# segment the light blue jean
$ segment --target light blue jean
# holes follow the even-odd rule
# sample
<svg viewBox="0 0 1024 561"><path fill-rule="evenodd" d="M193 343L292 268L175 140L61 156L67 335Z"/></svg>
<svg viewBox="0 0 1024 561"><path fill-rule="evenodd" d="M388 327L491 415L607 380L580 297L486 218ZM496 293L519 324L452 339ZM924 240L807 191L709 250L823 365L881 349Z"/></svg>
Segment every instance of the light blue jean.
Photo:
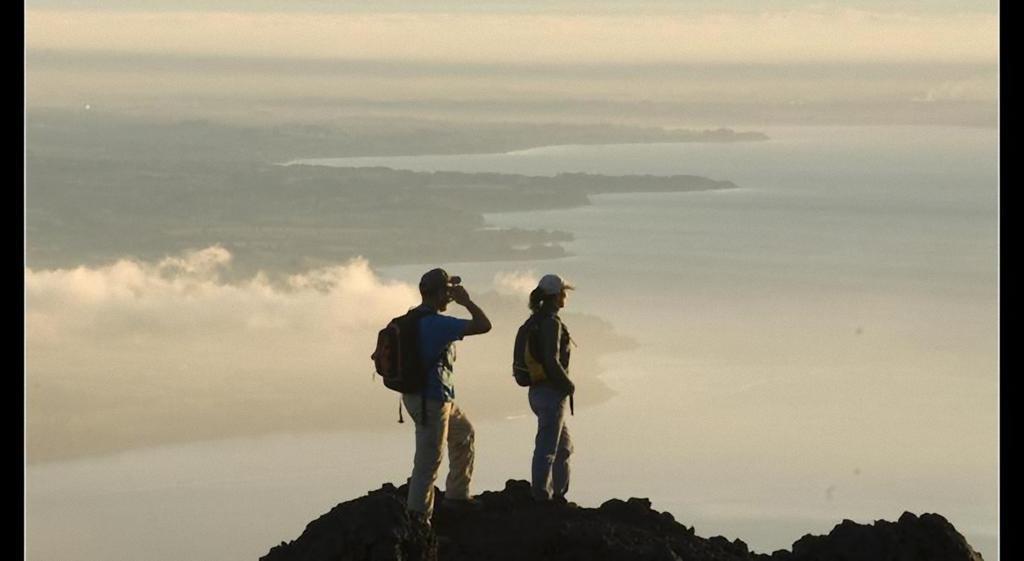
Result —
<svg viewBox="0 0 1024 561"><path fill-rule="evenodd" d="M570 472L569 459L573 451L573 445L566 422L568 395L547 385L536 385L529 388L529 401L531 408L538 418L538 426L532 463L532 491L535 498L545 500L555 497L564 497L569 490Z"/></svg>

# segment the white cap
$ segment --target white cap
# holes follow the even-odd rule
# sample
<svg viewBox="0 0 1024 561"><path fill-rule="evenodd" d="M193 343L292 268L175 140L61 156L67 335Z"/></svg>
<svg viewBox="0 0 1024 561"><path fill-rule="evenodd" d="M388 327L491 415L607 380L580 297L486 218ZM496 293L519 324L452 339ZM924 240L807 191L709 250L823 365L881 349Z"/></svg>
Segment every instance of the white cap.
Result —
<svg viewBox="0 0 1024 561"><path fill-rule="evenodd" d="M563 290L572 290L575 288L568 284L560 277L554 274L547 274L542 277L538 283L538 287L544 295L557 295Z"/></svg>

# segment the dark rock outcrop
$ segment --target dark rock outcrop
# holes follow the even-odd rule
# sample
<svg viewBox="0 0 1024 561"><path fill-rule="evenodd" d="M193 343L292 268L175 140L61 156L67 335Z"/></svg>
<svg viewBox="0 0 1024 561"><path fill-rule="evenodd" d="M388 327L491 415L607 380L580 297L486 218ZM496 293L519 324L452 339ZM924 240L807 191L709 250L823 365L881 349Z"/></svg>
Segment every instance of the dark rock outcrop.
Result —
<svg viewBox="0 0 1024 561"><path fill-rule="evenodd" d="M379 490L370 492L367 496L337 505L326 514L308 524L302 535L296 540L275 547L260 560L273 561L298 560L343 561L371 560L378 561L436 561L438 548L435 534L422 527L412 523L399 496L400 491L390 484L386 484Z"/></svg>
<svg viewBox="0 0 1024 561"><path fill-rule="evenodd" d="M792 552L782 552L775 555L772 561L849 561L886 560L901 561L908 560L951 561L982 561L981 555L974 551L961 535L942 515L925 513L920 517L906 511L895 523L883 520L878 521L871 525L858 524L850 520L844 520L826 536L806 535L793 544Z"/></svg>
<svg viewBox="0 0 1024 561"><path fill-rule="evenodd" d="M706 539L695 535L693 528L678 523L670 513L653 511L648 499L609 500L597 508L537 504L531 499L528 482L509 480L503 490L485 492L478 496L485 507L480 510L436 509L431 531L412 522L404 509L405 488L388 484L364 497L340 504L307 526L300 538L275 547L260 561L614 561L983 561L951 524L938 514L905 514L896 522L879 521L872 525L861 525L845 519L826 536L805 536L793 544L792 551L781 550L768 555L751 552L744 542L718 536Z"/></svg>

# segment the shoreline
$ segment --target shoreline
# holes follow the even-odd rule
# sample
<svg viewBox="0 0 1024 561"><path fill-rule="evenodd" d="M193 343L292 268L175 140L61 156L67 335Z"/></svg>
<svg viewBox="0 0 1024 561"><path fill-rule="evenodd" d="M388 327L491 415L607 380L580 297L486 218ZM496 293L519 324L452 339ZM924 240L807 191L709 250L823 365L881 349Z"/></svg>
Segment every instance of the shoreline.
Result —
<svg viewBox="0 0 1024 561"><path fill-rule="evenodd" d="M583 142L559 144L542 144L502 151L461 152L457 153L434 152L361 156L350 156L297 158L283 162L273 162L269 165L289 167L287 166L306 165L355 169L362 168L382 168L400 171L416 171L383 165L348 165L328 163L346 160L358 160L420 158L492 157L517 156L560 149L617 147L626 146L668 146L694 144L722 144L771 141L773 137L759 131L753 132L735 133L744 137L725 140L710 140L706 139L618 142ZM522 175L526 177L553 177L549 175L510 174L501 175ZM626 174L613 177L645 177L641 174ZM461 173L447 170L434 170L443 173ZM555 175L577 173L575 172L560 172ZM499 173L497 172L476 172L480 173Z"/></svg>

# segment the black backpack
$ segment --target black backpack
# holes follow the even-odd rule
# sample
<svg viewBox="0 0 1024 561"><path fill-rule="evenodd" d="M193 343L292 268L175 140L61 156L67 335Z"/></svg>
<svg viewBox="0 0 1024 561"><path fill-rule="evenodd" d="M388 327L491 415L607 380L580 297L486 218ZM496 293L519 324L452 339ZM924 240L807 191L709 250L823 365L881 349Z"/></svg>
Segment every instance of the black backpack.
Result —
<svg viewBox="0 0 1024 561"><path fill-rule="evenodd" d="M426 380L426 369L419 355L417 345L419 320L433 312L420 308L414 308L405 314L392 319L387 326L379 331L375 350L370 358L374 361L376 373L381 376L386 387L400 393L417 393L423 390Z"/></svg>

